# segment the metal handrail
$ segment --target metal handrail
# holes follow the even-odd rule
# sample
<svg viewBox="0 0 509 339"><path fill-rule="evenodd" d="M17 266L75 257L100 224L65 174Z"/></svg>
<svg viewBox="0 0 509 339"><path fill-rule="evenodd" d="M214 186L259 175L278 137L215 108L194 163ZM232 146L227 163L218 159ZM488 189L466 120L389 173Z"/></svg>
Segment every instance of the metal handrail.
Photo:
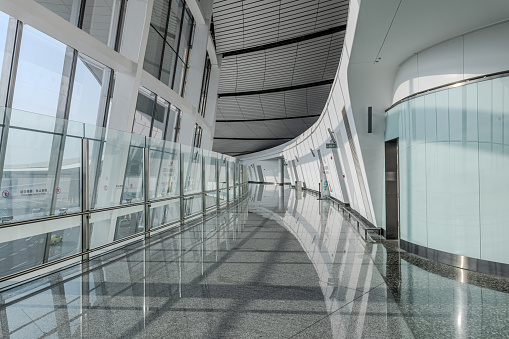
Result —
<svg viewBox="0 0 509 339"><path fill-rule="evenodd" d="M129 240L142 237L152 232L160 230L164 228L172 229L174 225L181 224L187 220L194 218L201 215L205 215L213 209L213 207L209 207L204 211L198 212L185 217L182 219L176 220L166 224L161 225L144 232L140 232L118 240L96 247L90 249L86 251L77 253L64 258L62 258L46 263L6 276L0 278L0 282L6 281L50 267L85 255L94 253L95 252ZM215 208L220 209L231 202L226 201ZM146 203L138 203L133 205L135 206L143 205ZM75 215L82 215L88 213L76 213ZM242 198L246 198L247 194L243 194ZM109 208L105 210L119 209L117 208ZM65 216L58 216L64 218L70 215Z"/></svg>
<svg viewBox="0 0 509 339"><path fill-rule="evenodd" d="M509 76L509 70L504 71L473 77L466 79L437 86L432 88L414 93L399 100L384 111L387 112L398 105L402 103L421 96L444 90L450 88L471 84L477 82Z"/></svg>
<svg viewBox="0 0 509 339"><path fill-rule="evenodd" d="M87 215L97 213L105 212L119 209L123 209L131 207L141 206L145 205L155 203L174 200L181 198L186 198L194 196L203 194L216 192L238 187L243 186L244 183L232 186L231 186L217 190L212 190L208 191L189 194L181 196L175 196L147 201L148 202L143 201L134 203L131 203L114 206L95 209L91 209L86 211L70 213L63 215L52 215L44 217L33 219L22 220L3 224L0 224L0 229L28 224L37 223L48 221L61 219L66 218L71 218L77 216Z"/></svg>
<svg viewBox="0 0 509 339"><path fill-rule="evenodd" d="M381 232L382 228L380 227L374 227L376 226L371 227L353 213L353 211L348 208L347 207L344 203L333 197L327 196L325 198L333 202L333 207L335 202L337 205L338 210L342 211L343 215L346 212L350 221L353 216L353 218L357 223L357 230L359 231L360 226L361 224L365 232L365 235L364 240L367 241L367 235L368 231L377 231L381 236ZM303 189L306 190L318 195L318 191L308 188Z"/></svg>
<svg viewBox="0 0 509 339"><path fill-rule="evenodd" d="M216 179L217 186L215 190L205 190L202 181L202 192L183 194L183 180L180 180L181 194L175 196L159 198L150 200L148 188L151 178L145 173L149 173L149 167L145 165L143 182L144 188L144 201L94 209L88 206L89 197L87 189L83 191L81 211L62 215L54 215L0 224L0 230L15 227L68 218L81 217L81 250L74 254L38 265L0 278L0 282L4 282L33 273L39 270L48 268L55 265L64 263L77 258L81 258L80 262L86 261L90 259L89 255L113 246L124 243L129 243L134 239L150 237L151 232L159 231L166 228L171 229L191 219L213 213L214 209L218 211L241 199L245 199L247 195L247 182L241 182L228 186L228 182L224 182L228 187L219 188L219 179ZM90 216L97 213L145 206L139 210L145 212L145 230L94 248L90 248ZM181 201L181 214L178 220L151 228L151 204L177 200ZM184 200L193 198L203 194L203 204L200 211L185 216ZM84 165L80 179L82 187L89 187L90 181L88 167ZM82 137L82 163L88 164L88 155L88 139ZM205 207L205 195L215 192L217 196L216 203L212 206ZM149 148L145 146L144 163L148 164ZM239 172L239 178L244 179L241 175L242 168L234 165L234 173ZM224 201L219 198L219 192L226 192L228 198ZM234 189L233 195L228 194L230 189ZM182 167L179 172L182 178ZM204 175L200 180L205 180ZM65 268L70 266L65 264Z"/></svg>
<svg viewBox="0 0 509 339"><path fill-rule="evenodd" d="M78 253L71 256L54 261L20 272L1 278L0 277L0 282L19 277L36 271L41 269L50 267L56 264L80 257L82 257L82 253ZM42 277L73 267L82 263L80 261L47 273L43 274ZM121 239L112 244L117 244L136 238L143 236L146 232L140 232L130 237ZM180 224L181 220L177 220L168 224L151 229L152 232L176 224ZM7 289L19 286L41 277L41 275L37 277L33 277L27 280L8 287ZM106 244L88 251L87 254L91 254L94 252L111 246L110 244ZM180 229L178 232L172 233L172 236L183 233L194 225ZM221 230L230 225L233 220L230 217L222 227L217 230L217 231ZM100 255L111 253L119 248L114 248L109 251L100 253ZM183 253L175 257L176 260L185 254ZM154 244L162 241L162 239L158 239ZM64 282L73 279L71 278L66 278ZM210 220L213 216L205 220L204 220L205 221ZM247 193L243 195L247 198ZM177 227L173 227L169 229L174 229ZM210 238L210 237L203 239L206 240ZM196 247L194 244L192 248Z"/></svg>

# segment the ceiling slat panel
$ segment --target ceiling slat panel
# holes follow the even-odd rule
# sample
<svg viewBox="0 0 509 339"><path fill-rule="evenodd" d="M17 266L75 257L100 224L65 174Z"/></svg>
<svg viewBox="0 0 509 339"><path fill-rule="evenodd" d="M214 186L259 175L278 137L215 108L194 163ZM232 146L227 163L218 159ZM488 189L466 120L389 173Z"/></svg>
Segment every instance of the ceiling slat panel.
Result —
<svg viewBox="0 0 509 339"><path fill-rule="evenodd" d="M346 24L349 0L215 0L213 6L216 47L218 53L237 51L301 37ZM237 154L262 150L285 142L301 134L313 124L317 118L307 116L320 114L329 96L331 84L270 93L226 96L219 97L217 103L217 120L274 119L293 117L303 117L290 120L275 120L216 123L216 137L229 137L235 135L241 138L284 138L276 140L215 140L213 149L224 153ZM222 94L231 93L264 91L294 86L301 86L333 79L337 70L344 41L344 31L322 35L314 38L270 48L261 49L247 53L231 54L222 59L218 93Z"/></svg>

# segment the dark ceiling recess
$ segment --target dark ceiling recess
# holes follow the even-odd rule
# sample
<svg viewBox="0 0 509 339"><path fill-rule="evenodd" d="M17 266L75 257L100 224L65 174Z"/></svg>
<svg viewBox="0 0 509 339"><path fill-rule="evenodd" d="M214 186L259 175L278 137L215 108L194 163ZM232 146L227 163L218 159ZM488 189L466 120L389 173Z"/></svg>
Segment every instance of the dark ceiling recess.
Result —
<svg viewBox="0 0 509 339"><path fill-rule="evenodd" d="M249 119L229 120L216 120L216 122L225 123L245 122L262 121L276 121L287 120L298 119L302 119L302 117L283 117L281 118L277 118L257 119ZM305 117L307 118L314 117L318 117L321 115L319 114L315 115L309 115Z"/></svg>
<svg viewBox="0 0 509 339"><path fill-rule="evenodd" d="M259 46L233 51L223 53L223 57L226 57L259 51L260 51L272 48L279 47L300 42L317 38L346 30L346 25L343 25L334 27L321 31L280 41Z"/></svg>
<svg viewBox="0 0 509 339"><path fill-rule="evenodd" d="M260 141L277 140L289 140L293 138L236 138L220 137L216 137L213 139L222 140L255 140Z"/></svg>
<svg viewBox="0 0 509 339"><path fill-rule="evenodd" d="M238 96L255 95L272 93L283 92L293 90L319 86L325 85L329 85L333 83L333 79L322 81L319 82L299 85L294 86L290 86L279 88L261 90L253 91L240 92L228 93L219 93L218 96L219 98L231 96Z"/></svg>
<svg viewBox="0 0 509 339"><path fill-rule="evenodd" d="M214 0L214 30L217 52L222 55L220 78L219 82L214 150L222 153L239 155L259 151L279 145L296 137L313 125L319 117L328 98L338 66L344 41L348 12L349 0L304 0L285 2L278 0L248 1Z"/></svg>

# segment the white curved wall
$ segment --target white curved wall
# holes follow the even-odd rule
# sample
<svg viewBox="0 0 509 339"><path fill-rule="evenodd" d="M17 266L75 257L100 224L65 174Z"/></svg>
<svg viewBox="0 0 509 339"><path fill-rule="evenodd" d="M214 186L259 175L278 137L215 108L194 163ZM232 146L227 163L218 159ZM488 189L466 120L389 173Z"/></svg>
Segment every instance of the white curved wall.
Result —
<svg viewBox="0 0 509 339"><path fill-rule="evenodd" d="M509 215L507 210L509 181L506 171L509 164L509 131L507 124L509 113L509 77L470 82L428 93L398 104L387 112L385 140L399 138L400 202L400 217L401 239L422 246L450 253L495 262L509 264L509 249L506 244L509 236L509 230L506 226ZM397 72L394 88L394 101L420 91L466 79L509 70L509 20L492 26L459 36L417 53L402 64Z"/></svg>
<svg viewBox="0 0 509 339"><path fill-rule="evenodd" d="M459 81L478 76L509 70L509 21L500 23L465 34L443 42L414 54L404 61L399 67L395 77L393 95L393 103L415 93L446 84Z"/></svg>

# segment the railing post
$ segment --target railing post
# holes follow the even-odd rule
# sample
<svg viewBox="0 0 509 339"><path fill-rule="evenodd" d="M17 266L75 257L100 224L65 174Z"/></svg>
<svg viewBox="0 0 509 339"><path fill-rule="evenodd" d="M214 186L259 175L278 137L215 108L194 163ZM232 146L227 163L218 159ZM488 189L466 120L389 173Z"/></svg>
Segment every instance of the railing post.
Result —
<svg viewBox="0 0 509 339"><path fill-rule="evenodd" d="M206 207L206 192L205 194L206 189L205 170L205 163L203 154L203 150L201 160L202 164L201 168L202 176L202 211L205 215Z"/></svg>
<svg viewBox="0 0 509 339"><path fill-rule="evenodd" d="M145 203L144 207L145 223L145 238L150 238L150 221L151 223L150 216L150 159L150 152L149 147L145 146L144 150L144 199Z"/></svg>
<svg viewBox="0 0 509 339"><path fill-rule="evenodd" d="M90 217L89 194L89 184L90 186L89 175L90 171L89 166L89 139L83 137L81 147L81 157L82 171L81 175L82 189L82 213L81 232L82 230L81 239L81 247L82 257L82 261L89 261L89 254L87 253L90 249L90 228L89 221Z"/></svg>
<svg viewBox="0 0 509 339"><path fill-rule="evenodd" d="M229 184L229 163L226 159L225 163L226 165L226 198L228 204L230 199Z"/></svg>
<svg viewBox="0 0 509 339"><path fill-rule="evenodd" d="M235 201L237 197L237 189L236 185L237 171L237 164L238 163L234 162L233 179L233 200Z"/></svg>
<svg viewBox="0 0 509 339"><path fill-rule="evenodd" d="M219 167L219 160L216 155L216 206L218 210L220 206L220 198L219 193L220 195L219 178L219 172L220 174Z"/></svg>
<svg viewBox="0 0 509 339"><path fill-rule="evenodd" d="M184 221L185 214L184 203L184 154L180 153L180 164L179 168L180 182L180 218L182 224Z"/></svg>

